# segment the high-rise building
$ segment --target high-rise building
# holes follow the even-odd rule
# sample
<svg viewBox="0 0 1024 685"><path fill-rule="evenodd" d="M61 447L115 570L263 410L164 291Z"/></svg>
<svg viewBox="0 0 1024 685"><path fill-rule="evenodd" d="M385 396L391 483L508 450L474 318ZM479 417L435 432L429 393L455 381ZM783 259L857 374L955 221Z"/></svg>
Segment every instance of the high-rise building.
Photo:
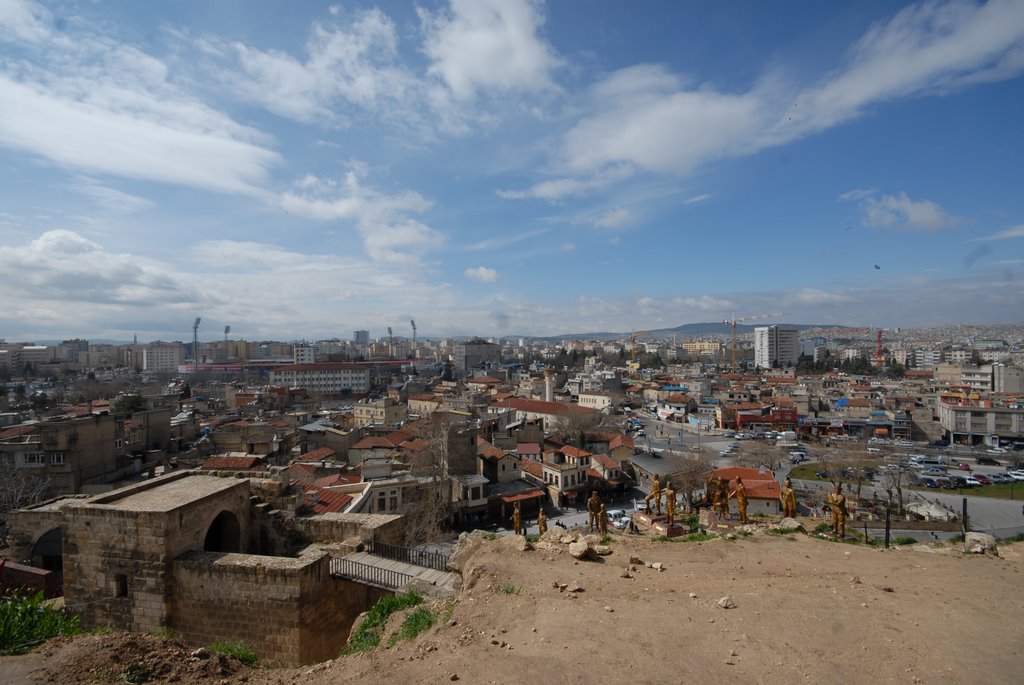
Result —
<svg viewBox="0 0 1024 685"><path fill-rule="evenodd" d="M755 366L759 368L774 368L797 365L800 353L799 329L792 326L766 326L754 328L754 346Z"/></svg>
<svg viewBox="0 0 1024 685"><path fill-rule="evenodd" d="M455 368L459 370L465 370L481 368L491 364L500 364L500 345L475 338L465 342L459 342L454 346L453 363Z"/></svg>
<svg viewBox="0 0 1024 685"><path fill-rule="evenodd" d="M369 332L365 330L355 330L354 333L353 342L357 345L361 345L365 346L369 344Z"/></svg>
<svg viewBox="0 0 1024 685"><path fill-rule="evenodd" d="M142 367L145 371L156 372L165 372L176 373L179 366L185 363L185 349L181 343L154 343L144 347L142 351Z"/></svg>

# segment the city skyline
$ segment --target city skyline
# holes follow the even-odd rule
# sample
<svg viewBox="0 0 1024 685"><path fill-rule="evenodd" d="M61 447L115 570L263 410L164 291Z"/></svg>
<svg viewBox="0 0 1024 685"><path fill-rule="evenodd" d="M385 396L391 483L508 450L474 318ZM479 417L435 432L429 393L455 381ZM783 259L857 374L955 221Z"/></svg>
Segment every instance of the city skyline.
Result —
<svg viewBox="0 0 1024 685"><path fill-rule="evenodd" d="M0 34L0 337L10 341L60 338L186 339L194 317L246 339L337 338L358 329L402 333L415 318L422 337L552 335L654 329L784 311L763 323L808 322L877 328L1003 323L1024 309L1024 210L1018 161L1024 148L1024 4L1012 2L862 3L649 3L643 13L624 3L487 1L278 6L243 2L74 5L1 0Z"/></svg>

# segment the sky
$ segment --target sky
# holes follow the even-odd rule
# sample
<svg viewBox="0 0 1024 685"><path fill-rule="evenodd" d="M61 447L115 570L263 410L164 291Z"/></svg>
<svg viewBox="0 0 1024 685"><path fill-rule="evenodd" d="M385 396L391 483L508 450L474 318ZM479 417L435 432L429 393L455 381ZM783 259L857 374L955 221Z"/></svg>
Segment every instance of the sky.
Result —
<svg viewBox="0 0 1024 685"><path fill-rule="evenodd" d="M200 339L217 339L230 324L232 339L350 339L355 329L409 336L414 319L420 336L503 336L643 330L727 319L882 327L1018 322L1024 307L1024 2L656 2L481 0L361 3L178 0L172 3L0 0L0 337L9 341L68 338L188 340L201 316Z"/></svg>

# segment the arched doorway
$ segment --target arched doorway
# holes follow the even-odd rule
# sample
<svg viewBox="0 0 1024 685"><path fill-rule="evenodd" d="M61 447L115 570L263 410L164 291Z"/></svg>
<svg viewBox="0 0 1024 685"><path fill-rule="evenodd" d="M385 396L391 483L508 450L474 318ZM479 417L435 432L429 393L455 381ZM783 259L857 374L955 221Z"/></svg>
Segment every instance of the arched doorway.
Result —
<svg viewBox="0 0 1024 685"><path fill-rule="evenodd" d="M241 552L240 539L240 525L237 517L231 511L222 511L210 525L206 534L203 547L204 551L225 552Z"/></svg>
<svg viewBox="0 0 1024 685"><path fill-rule="evenodd" d="M41 536L33 546L31 555L33 564L38 567L53 572L57 578L58 583L62 584L63 561L62 556L62 529L58 527L50 530Z"/></svg>

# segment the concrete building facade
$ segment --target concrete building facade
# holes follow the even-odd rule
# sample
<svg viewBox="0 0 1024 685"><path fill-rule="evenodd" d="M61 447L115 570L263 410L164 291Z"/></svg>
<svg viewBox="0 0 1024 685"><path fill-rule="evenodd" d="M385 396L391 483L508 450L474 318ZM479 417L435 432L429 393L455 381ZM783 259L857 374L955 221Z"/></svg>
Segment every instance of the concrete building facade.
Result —
<svg viewBox="0 0 1024 685"><path fill-rule="evenodd" d="M795 326L773 326L755 327L754 334L754 344L755 366L759 368L772 368L790 366L795 366L798 362L800 351L799 331Z"/></svg>

